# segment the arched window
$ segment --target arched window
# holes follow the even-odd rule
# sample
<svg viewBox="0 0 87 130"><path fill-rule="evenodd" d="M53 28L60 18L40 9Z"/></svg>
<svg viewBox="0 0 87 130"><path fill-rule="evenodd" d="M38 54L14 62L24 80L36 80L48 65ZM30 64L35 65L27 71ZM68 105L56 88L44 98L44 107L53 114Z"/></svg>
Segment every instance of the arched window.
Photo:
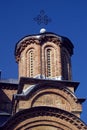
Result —
<svg viewBox="0 0 87 130"><path fill-rule="evenodd" d="M32 49L29 53L29 76L32 77L33 77L33 73L34 69L33 71L34 65L34 58L33 51Z"/></svg>
<svg viewBox="0 0 87 130"><path fill-rule="evenodd" d="M52 54L51 49L47 49L47 77L51 77L52 75L52 59L51 54L51 52Z"/></svg>

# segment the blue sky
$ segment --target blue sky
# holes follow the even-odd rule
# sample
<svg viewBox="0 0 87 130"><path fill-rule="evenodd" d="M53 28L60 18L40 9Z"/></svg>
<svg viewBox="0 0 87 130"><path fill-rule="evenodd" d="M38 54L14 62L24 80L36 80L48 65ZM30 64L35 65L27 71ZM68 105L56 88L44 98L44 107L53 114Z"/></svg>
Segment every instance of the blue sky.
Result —
<svg viewBox="0 0 87 130"><path fill-rule="evenodd" d="M18 71L16 61L15 63L14 51L16 43L23 37L30 34L38 34L40 29L45 27L47 31L56 33L60 35L68 37L72 42L74 45L74 54L72 57L72 66L73 80L75 81L79 81L80 83L77 90L76 95L79 97L87 98L87 47L87 0L13 0L15 1L9 0L0 0L0 68L2 71L2 78L8 79L9 78L17 78L18 76ZM37 16L42 8L48 16L52 19L52 23L51 21L48 25L41 24L43 25L39 25L32 19ZM87 123L87 100L83 105L83 112L81 116L82 120Z"/></svg>

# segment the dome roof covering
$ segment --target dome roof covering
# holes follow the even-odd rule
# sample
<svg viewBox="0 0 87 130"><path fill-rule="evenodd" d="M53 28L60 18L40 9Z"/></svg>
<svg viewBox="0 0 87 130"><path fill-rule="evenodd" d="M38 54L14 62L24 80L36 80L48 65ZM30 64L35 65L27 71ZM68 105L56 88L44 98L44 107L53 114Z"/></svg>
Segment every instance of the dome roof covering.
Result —
<svg viewBox="0 0 87 130"><path fill-rule="evenodd" d="M37 42L39 44L44 43L44 41L45 41L52 38L53 38L55 43L56 41L60 42L61 45L66 47L71 55L73 54L73 49L74 47L71 41L66 37L58 35L55 33L50 32L46 32L46 30L42 30L43 32L42 33L29 35L24 37L17 42L15 48L15 55L16 57L19 51L21 46L22 46L23 49L26 45L24 44L29 44L29 40L30 42L34 41L32 42Z"/></svg>

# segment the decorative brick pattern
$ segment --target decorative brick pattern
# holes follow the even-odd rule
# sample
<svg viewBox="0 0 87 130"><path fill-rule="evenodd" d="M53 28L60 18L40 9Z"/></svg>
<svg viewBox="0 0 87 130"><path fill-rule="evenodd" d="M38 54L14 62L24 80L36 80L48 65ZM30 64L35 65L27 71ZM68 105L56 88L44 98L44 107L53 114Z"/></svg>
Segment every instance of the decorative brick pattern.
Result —
<svg viewBox="0 0 87 130"><path fill-rule="evenodd" d="M45 130L87 130L87 125L80 120L80 114L82 111L82 105L81 105L84 100L85 99L79 99L75 96L74 92L79 83L77 82L71 82L72 78L71 57L73 53L73 45L69 39L61 36L59 36L53 33L47 33L47 32L37 35L31 35L24 38L20 41L17 44L15 48L15 57L18 64L19 72L19 78L20 80L18 84L18 89L12 89L11 91L9 87L8 90L4 89L0 91L2 95L6 94L1 99L5 98L6 97L11 104L12 105L4 104L7 110L7 111L11 111L12 108L12 117L0 128L3 130ZM2 103L1 100L0 101L0 103ZM2 104L2 108L3 108L3 104Z"/></svg>
<svg viewBox="0 0 87 130"><path fill-rule="evenodd" d="M19 42L16 48L15 54L16 58L17 63L18 61L19 67L19 79L22 76L26 77L30 77L29 75L30 71L29 66L29 58L28 54L31 49L35 50L34 51L34 66L33 71L34 69L34 73L33 77L37 76L41 76L45 78L47 77L50 78L58 78L67 80L71 80L71 59L72 51L71 51L73 47L72 48L72 44L67 41L68 42L65 42L61 41L61 38L55 35L50 34L46 34L44 37L43 35L37 36L29 36L25 38ZM51 58L50 60L52 61L51 66L51 72L49 72L53 75L49 77L46 75L48 75L47 58L47 49L50 49L52 53L51 54Z"/></svg>
<svg viewBox="0 0 87 130"><path fill-rule="evenodd" d="M44 127L44 128L48 128L48 130L76 130L87 130L87 126L78 118L72 114L56 108L48 107L33 107L35 108L28 109L21 111L12 117L4 126L3 128L2 126L2 130L25 130L27 129L32 130L36 130L40 129L43 130L43 125Z"/></svg>

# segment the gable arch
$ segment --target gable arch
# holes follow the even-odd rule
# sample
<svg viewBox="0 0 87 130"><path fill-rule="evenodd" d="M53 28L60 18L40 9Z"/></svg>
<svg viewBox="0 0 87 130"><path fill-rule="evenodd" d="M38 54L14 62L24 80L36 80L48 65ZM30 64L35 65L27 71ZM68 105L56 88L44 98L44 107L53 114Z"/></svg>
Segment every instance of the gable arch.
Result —
<svg viewBox="0 0 87 130"><path fill-rule="evenodd" d="M51 84L47 85L49 84L40 84L32 86L29 90L28 89L26 93L28 94L16 95L16 98L20 100L20 99L24 100L29 101L30 107L32 106L32 102L35 101L36 96L37 97L39 97L38 100L40 103L39 105L44 105L42 100L43 98L44 97L45 99L45 103L48 95L49 99L50 100L50 94L52 95L53 96L51 97L56 96L53 98L51 100L53 100L54 104L52 105L52 103L47 105L49 106L54 106L54 108L57 102L58 104L60 101L60 107L57 106L57 107L62 109L63 106L63 109L68 110L71 112L77 111L80 112L79 110L81 110L81 104L77 102L78 100L76 96L66 87L61 86L61 87L56 85L56 86ZM46 97L46 94L45 97L43 93L51 93L47 95ZM43 97L42 96L40 100L40 96L37 95L43 95ZM55 103L55 99L56 99L56 103ZM59 97L60 100L58 100ZM69 107L69 108L67 107L68 105ZM58 103L57 100L59 101Z"/></svg>
<svg viewBox="0 0 87 130"><path fill-rule="evenodd" d="M45 105L52 106L66 110L72 112L77 106L77 102L76 104L77 99L69 89L67 88L57 86L53 86L49 85L50 86L46 85L41 85L43 86L37 86L35 89L37 90L34 90L35 94L33 92L32 96L33 94L32 98L32 102L31 104L38 98L36 105L37 107L37 103L39 105L47 106ZM51 102L50 104L50 102L47 104L46 105L46 100L52 101ZM53 105L52 103L53 101Z"/></svg>
<svg viewBox="0 0 87 130"><path fill-rule="evenodd" d="M37 95L36 93L36 97L35 95L31 103L31 107L42 106L47 106L59 108L65 110L69 112L71 112L71 105L69 101L68 101L66 97L57 92L57 89L56 91L52 89L48 90L45 91L44 89L43 91L38 93Z"/></svg>

